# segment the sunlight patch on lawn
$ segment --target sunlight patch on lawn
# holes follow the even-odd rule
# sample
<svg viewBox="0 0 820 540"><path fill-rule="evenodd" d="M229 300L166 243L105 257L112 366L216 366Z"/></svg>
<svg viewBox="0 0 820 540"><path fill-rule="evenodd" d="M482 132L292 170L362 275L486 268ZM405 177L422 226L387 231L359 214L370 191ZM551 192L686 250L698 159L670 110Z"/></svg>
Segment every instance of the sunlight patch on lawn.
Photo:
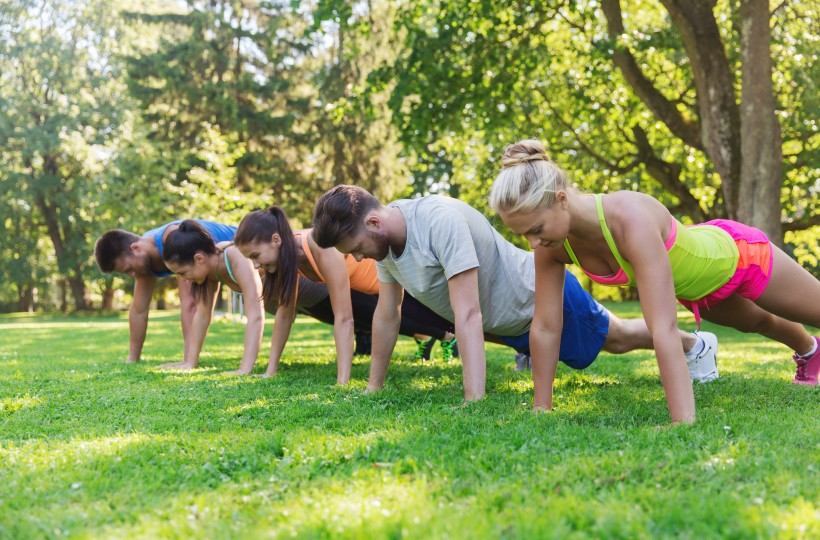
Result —
<svg viewBox="0 0 820 540"><path fill-rule="evenodd" d="M128 447L137 444L172 440L173 437L142 434L143 433L130 433L121 435L88 440L74 439L58 443L39 441L26 441L19 445L0 448L0 460L8 465L26 465L31 469L50 469L59 464L79 463L102 457L115 456Z"/></svg>
<svg viewBox="0 0 820 540"><path fill-rule="evenodd" d="M0 399L0 415L5 414L9 414L20 410L26 408L41 404L43 400L39 397L35 396L25 395L25 396L14 398L8 398Z"/></svg>
<svg viewBox="0 0 820 540"><path fill-rule="evenodd" d="M7 323L0 325L4 329L18 329L29 330L52 329L91 329L103 327L109 328L114 327L127 328L127 321L107 321L89 320L87 321L35 322Z"/></svg>
<svg viewBox="0 0 820 540"><path fill-rule="evenodd" d="M260 409L268 408L269 406L276 405L276 403L270 401L266 398L260 398L254 401L235 406L228 407L226 410L227 413L237 415L249 410L255 409L259 408Z"/></svg>
<svg viewBox="0 0 820 540"><path fill-rule="evenodd" d="M509 390L516 393L525 394L531 393L533 390L533 384L531 378L527 377L526 378L514 379L509 380L499 386L500 389ZM532 398L528 394L527 398Z"/></svg>
<svg viewBox="0 0 820 540"><path fill-rule="evenodd" d="M780 507L773 509L774 511L768 514L770 522L775 525L779 532L779 536L783 538L816 538L820 537L820 507L800 497L794 501L789 508Z"/></svg>
<svg viewBox="0 0 820 540"><path fill-rule="evenodd" d="M394 444L406 437L407 433L403 430L386 429L351 435L340 435L333 433L317 432L313 430L304 431L290 435L285 445L285 463L290 462L303 465L317 463L338 463L355 459L363 455L366 460L372 448L379 444Z"/></svg>
<svg viewBox="0 0 820 540"><path fill-rule="evenodd" d="M395 475L387 469L380 477L366 481L337 481L319 490L310 490L297 497L281 511L284 532L294 535L304 535L306 531L325 531L331 534L341 534L358 530L366 534L368 530L372 533L391 523L406 520L415 525L420 523L419 515L426 514L419 509L435 507L426 481L402 475Z"/></svg>

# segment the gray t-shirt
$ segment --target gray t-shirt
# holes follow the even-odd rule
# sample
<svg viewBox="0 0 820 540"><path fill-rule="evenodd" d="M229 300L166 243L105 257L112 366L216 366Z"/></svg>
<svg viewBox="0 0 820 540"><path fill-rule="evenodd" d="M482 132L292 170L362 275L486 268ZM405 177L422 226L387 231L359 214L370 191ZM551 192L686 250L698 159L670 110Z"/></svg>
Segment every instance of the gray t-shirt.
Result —
<svg viewBox="0 0 820 540"><path fill-rule="evenodd" d="M406 246L399 258L391 250L385 259L377 263L379 280L388 283L396 282L419 301L450 322L455 319L449 298L448 279L467 270L478 268L479 300L485 332L500 336L518 336L528 331L533 317L535 280L533 254L520 249L503 239L482 214L464 202L447 197L432 195L417 199L395 201L389 206L398 208L404 217L407 228Z"/></svg>

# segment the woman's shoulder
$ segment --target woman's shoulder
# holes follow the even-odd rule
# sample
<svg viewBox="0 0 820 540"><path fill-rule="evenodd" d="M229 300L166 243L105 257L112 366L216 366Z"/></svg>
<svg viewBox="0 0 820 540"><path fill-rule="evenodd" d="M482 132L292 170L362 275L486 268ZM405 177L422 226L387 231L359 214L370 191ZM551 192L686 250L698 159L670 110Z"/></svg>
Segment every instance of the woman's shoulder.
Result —
<svg viewBox="0 0 820 540"><path fill-rule="evenodd" d="M653 197L647 194L639 192L626 190L623 190L605 194L604 207L607 215L617 216L624 219L661 218L669 215L669 212L663 204Z"/></svg>

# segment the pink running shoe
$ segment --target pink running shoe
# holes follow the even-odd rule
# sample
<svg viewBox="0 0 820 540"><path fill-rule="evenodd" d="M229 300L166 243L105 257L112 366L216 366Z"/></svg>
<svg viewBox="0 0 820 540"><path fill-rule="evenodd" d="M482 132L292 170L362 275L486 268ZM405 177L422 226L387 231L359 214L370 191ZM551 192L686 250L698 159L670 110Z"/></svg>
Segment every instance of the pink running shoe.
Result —
<svg viewBox="0 0 820 540"><path fill-rule="evenodd" d="M818 375L820 372L820 338L813 337L818 343L818 347L814 354L807 358L802 358L795 354L793 359L797 365L796 374L793 381L794 384L811 385L818 385Z"/></svg>

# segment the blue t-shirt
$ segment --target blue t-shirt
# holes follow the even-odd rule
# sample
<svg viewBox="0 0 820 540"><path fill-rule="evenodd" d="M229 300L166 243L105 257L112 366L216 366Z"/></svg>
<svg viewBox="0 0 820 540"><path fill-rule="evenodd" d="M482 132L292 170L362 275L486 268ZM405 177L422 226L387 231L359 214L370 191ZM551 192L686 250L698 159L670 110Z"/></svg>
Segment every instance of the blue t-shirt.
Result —
<svg viewBox="0 0 820 540"><path fill-rule="evenodd" d="M207 231L211 236L215 243L226 241L232 241L236 232L236 227L208 221L196 219L195 221ZM175 220L157 228L145 232L142 237L154 238L153 239L161 257L164 257L164 250L162 240L164 233L169 226L181 223L184 220ZM174 273L169 271L156 273L152 271L152 274L157 277L164 277L172 275Z"/></svg>

